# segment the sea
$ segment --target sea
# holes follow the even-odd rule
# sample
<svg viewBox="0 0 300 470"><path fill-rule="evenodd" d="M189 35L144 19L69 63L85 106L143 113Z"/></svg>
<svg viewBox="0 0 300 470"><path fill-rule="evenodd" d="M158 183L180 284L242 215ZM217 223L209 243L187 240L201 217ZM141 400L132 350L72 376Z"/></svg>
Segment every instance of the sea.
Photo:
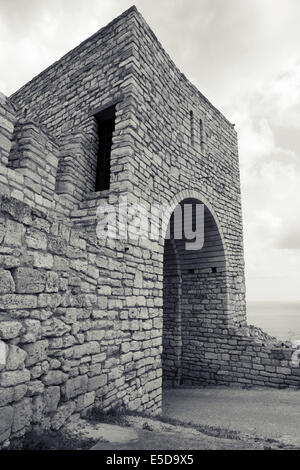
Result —
<svg viewBox="0 0 300 470"><path fill-rule="evenodd" d="M290 341L300 340L300 302L267 302L269 301L259 302L249 301L247 304L247 323L253 325L258 326L271 335L276 337L281 340L292 340Z"/></svg>

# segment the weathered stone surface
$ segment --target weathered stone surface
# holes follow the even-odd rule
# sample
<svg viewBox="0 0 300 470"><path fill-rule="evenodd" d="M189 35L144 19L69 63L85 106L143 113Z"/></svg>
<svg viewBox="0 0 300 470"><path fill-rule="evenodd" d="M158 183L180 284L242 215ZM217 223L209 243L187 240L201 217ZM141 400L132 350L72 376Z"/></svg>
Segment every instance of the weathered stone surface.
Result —
<svg viewBox="0 0 300 470"><path fill-rule="evenodd" d="M23 239L25 231L25 227L21 224L12 220L8 219L7 218L6 227L6 234L4 240L5 244L9 246L18 247L22 246L23 242Z"/></svg>
<svg viewBox="0 0 300 470"><path fill-rule="evenodd" d="M43 383L48 386L49 385L58 385L63 383L68 379L68 375L59 370L54 370L50 371L44 376L42 378Z"/></svg>
<svg viewBox="0 0 300 470"><path fill-rule="evenodd" d="M21 337L21 342L24 343L30 343L35 342L40 339L41 339L42 335L42 331L41 324L39 320L27 319L23 321L23 326L25 330L25 335L24 333Z"/></svg>
<svg viewBox="0 0 300 470"><path fill-rule="evenodd" d="M5 294L5 295L0 296L0 310L18 309L35 308L37 305L37 300L36 296L32 295L9 294Z"/></svg>
<svg viewBox="0 0 300 470"><path fill-rule="evenodd" d="M100 352L100 344L94 341L92 341L78 346L74 346L73 349L73 357L75 358L79 358L86 355L95 354Z"/></svg>
<svg viewBox="0 0 300 470"><path fill-rule="evenodd" d="M44 390L44 383L39 380L34 380L29 382L27 392L27 396L32 396L42 394Z"/></svg>
<svg viewBox="0 0 300 470"><path fill-rule="evenodd" d="M1 321L1 318L0 320L0 339L4 339L4 340L16 338L19 334L22 328L22 324L20 322L16 321Z"/></svg>
<svg viewBox="0 0 300 470"><path fill-rule="evenodd" d="M88 378L85 374L84 376L79 376L72 379L69 379L65 384L62 389L64 394L68 400L69 399L75 397L78 395L85 393L87 390Z"/></svg>
<svg viewBox="0 0 300 470"><path fill-rule="evenodd" d="M60 406L54 415L51 421L51 425L52 429L57 430L61 428L61 427L72 414L75 410L77 405L73 402L69 402Z"/></svg>
<svg viewBox="0 0 300 470"><path fill-rule="evenodd" d="M95 400L95 394L94 390L79 396L77 399L77 404L76 411L81 411L90 406L93 405L93 404Z"/></svg>
<svg viewBox="0 0 300 470"><path fill-rule="evenodd" d="M3 441L9 437L11 428L13 423L13 420L14 410L12 406L3 406L5 407L0 407L0 443L2 439ZM7 433L5 432L10 431Z"/></svg>
<svg viewBox="0 0 300 470"><path fill-rule="evenodd" d="M10 345L7 359L6 368L8 370L12 370L23 369L27 355L26 351L15 345Z"/></svg>
<svg viewBox="0 0 300 470"><path fill-rule="evenodd" d="M89 341L101 341L105 336L105 330L91 330L86 333L86 340Z"/></svg>
<svg viewBox="0 0 300 470"><path fill-rule="evenodd" d="M46 286L45 291L48 292L56 292L59 290L60 284L60 280L58 274L55 272L50 272L52 271L46 273Z"/></svg>
<svg viewBox="0 0 300 470"><path fill-rule="evenodd" d="M39 268L51 269L53 266L53 257L51 254L47 253L34 253L34 267Z"/></svg>
<svg viewBox="0 0 300 470"><path fill-rule="evenodd" d="M102 374L102 375L95 376L91 378L89 378L88 383L88 391L99 390L107 384L108 379L106 374Z"/></svg>
<svg viewBox="0 0 300 470"><path fill-rule="evenodd" d="M17 293L24 293L28 294L35 293L39 293L44 291L46 283L46 273L37 269L26 267L20 267L13 270L13 275L15 283Z"/></svg>
<svg viewBox="0 0 300 470"><path fill-rule="evenodd" d="M9 271L1 269L0 270L0 294L3 294L13 292L15 287L13 279Z"/></svg>
<svg viewBox="0 0 300 470"><path fill-rule="evenodd" d="M48 346L48 341L46 340L42 340L35 343L26 344L24 345L24 349L27 353L28 355L26 359L26 367L31 366L46 359L47 356L46 349Z"/></svg>
<svg viewBox="0 0 300 470"><path fill-rule="evenodd" d="M30 380L30 372L27 370L18 370L16 371L6 371L1 373L0 376L0 386L7 387L8 387L24 383Z"/></svg>
<svg viewBox="0 0 300 470"><path fill-rule="evenodd" d="M38 307L45 308L55 309L56 308L61 304L62 300L62 296L58 293L40 293L38 297Z"/></svg>
<svg viewBox="0 0 300 470"><path fill-rule="evenodd" d="M36 230L32 228L29 232L28 230L25 239L25 241L28 247L31 248L35 249L46 250L47 246L47 239L46 234L38 230Z"/></svg>
<svg viewBox="0 0 300 470"><path fill-rule="evenodd" d="M14 390L11 386L11 388L0 388L0 409L1 411L1 407L8 404L14 400ZM0 415L1 417L1 412ZM1 435L1 430L0 433ZM1 428L1 424L0 426Z"/></svg>
<svg viewBox="0 0 300 470"><path fill-rule="evenodd" d="M14 412L13 419L12 432L16 432L19 431L30 424L32 413L31 399L29 398L24 398L23 400L14 405Z"/></svg>
<svg viewBox="0 0 300 470"><path fill-rule="evenodd" d="M44 337L56 337L63 336L63 335L71 330L71 327L58 318L52 318L47 320L42 323L42 333Z"/></svg>
<svg viewBox="0 0 300 470"><path fill-rule="evenodd" d="M37 395L32 397L32 423L36 424L37 423L40 425L42 421L43 415L45 408L45 402L44 397L40 395Z"/></svg>
<svg viewBox="0 0 300 470"><path fill-rule="evenodd" d="M60 387L58 386L48 386L50 387L46 387L44 396L45 410L46 411L50 413L56 411L60 398Z"/></svg>
<svg viewBox="0 0 300 470"><path fill-rule="evenodd" d="M26 393L28 389L28 385L26 384L19 384L14 387L14 402L21 400L26 394Z"/></svg>
<svg viewBox="0 0 300 470"><path fill-rule="evenodd" d="M9 214L13 219L24 224L29 225L32 223L31 212L30 207L15 199L3 196L1 199L1 210L5 213Z"/></svg>

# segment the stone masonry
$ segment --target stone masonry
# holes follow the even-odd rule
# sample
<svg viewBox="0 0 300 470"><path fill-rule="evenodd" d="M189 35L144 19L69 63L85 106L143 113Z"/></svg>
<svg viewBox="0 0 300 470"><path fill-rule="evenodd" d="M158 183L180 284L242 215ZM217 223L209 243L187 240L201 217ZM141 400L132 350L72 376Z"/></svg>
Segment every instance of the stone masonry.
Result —
<svg viewBox="0 0 300 470"><path fill-rule="evenodd" d="M106 408L118 405L155 414L161 412L162 384L235 384L245 386L300 387L300 371L290 359L294 351L288 343L279 343L255 327L247 327L246 314L242 224L237 139L234 127L178 70L136 8L132 7L32 80L9 98L0 96L0 344L0 442L4 447L12 437L20 436L30 427L58 429L69 419L83 414L96 404ZM175 208L187 201L192 205L204 204L204 245L201 250L187 251L183 240L161 238L157 240L130 237L124 240L98 238L96 209L101 202L116 203L121 196L148 208L154 204L164 204L168 209L165 215L168 221ZM95 192L99 140L99 117L108 109L114 109L114 124L110 157L110 188Z"/></svg>

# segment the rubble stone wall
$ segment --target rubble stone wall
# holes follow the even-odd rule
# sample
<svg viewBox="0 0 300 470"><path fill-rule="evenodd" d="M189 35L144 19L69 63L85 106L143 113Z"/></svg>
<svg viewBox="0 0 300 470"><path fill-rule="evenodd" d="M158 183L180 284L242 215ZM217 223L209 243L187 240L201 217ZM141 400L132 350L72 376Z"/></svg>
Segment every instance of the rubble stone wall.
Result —
<svg viewBox="0 0 300 470"><path fill-rule="evenodd" d="M141 248L124 253L124 247L121 243L111 242L104 246L95 235L87 235L85 231L52 220L42 212L12 198L2 196L0 204L0 339L6 350L6 359L0 366L0 441L22 434L29 425L57 429L72 415L82 413L95 404L107 408L113 405L123 404L132 409L156 412L161 409L161 320L160 316L161 298L153 288L158 276L154 271L150 274L155 251Z"/></svg>

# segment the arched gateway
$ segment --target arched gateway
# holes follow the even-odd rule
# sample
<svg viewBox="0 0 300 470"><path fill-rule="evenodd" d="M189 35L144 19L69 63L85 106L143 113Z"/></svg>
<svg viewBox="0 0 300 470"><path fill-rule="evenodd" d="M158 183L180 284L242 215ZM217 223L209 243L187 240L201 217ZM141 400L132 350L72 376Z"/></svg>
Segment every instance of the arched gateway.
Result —
<svg viewBox="0 0 300 470"><path fill-rule="evenodd" d="M205 360L205 353L207 349L205 334L208 328L215 328L219 325L226 325L228 320L227 303L227 287L225 254L222 240L216 220L207 206L193 196L182 200L175 208L171 216L164 244L163 279L163 351L162 360L164 385L172 385L184 383L197 383L209 378L210 374L209 367Z"/></svg>

